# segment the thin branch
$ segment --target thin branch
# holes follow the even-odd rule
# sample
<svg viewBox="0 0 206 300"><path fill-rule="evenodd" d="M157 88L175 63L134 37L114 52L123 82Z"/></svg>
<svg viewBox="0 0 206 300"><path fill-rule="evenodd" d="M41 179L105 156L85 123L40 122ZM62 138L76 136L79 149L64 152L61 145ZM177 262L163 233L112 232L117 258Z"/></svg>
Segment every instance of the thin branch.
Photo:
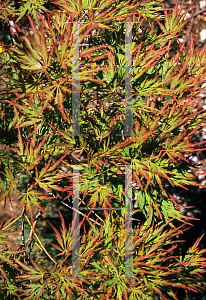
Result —
<svg viewBox="0 0 206 300"><path fill-rule="evenodd" d="M22 232L22 246L24 257L24 261L27 265L28 264L26 252L25 242L24 231L24 224L25 210L25 206L23 210L21 217L22 216L21 230Z"/></svg>
<svg viewBox="0 0 206 300"><path fill-rule="evenodd" d="M49 192L44 188L43 188L45 191L51 195L56 198L64 205L71 209L76 211L80 214L96 224L103 227L104 228L103 226L94 220L90 218L89 217L78 210L77 210L74 208L65 203L60 199L58 198L60 197L56 197L53 193ZM103 220L94 212L93 212L99 219L101 219L102 222ZM85 204L84 201L83 203Z"/></svg>
<svg viewBox="0 0 206 300"><path fill-rule="evenodd" d="M29 239L26 241L29 242L28 247L28 254L29 254L31 249L31 245L33 233L34 228L35 229L38 219L42 216L42 212L39 208L36 216L35 219L35 220L33 224L33 230L32 229L30 230ZM29 256L28 259L29 261Z"/></svg>
<svg viewBox="0 0 206 300"><path fill-rule="evenodd" d="M43 249L50 259L56 264L57 264L49 254L45 248L42 244L38 236L35 232L26 214L25 216L35 236Z"/></svg>
<svg viewBox="0 0 206 300"><path fill-rule="evenodd" d="M194 18L198 15L204 12L206 12L206 7L196 13L194 14L193 18Z"/></svg>
<svg viewBox="0 0 206 300"><path fill-rule="evenodd" d="M103 227L104 228L102 225L90 218L89 217L78 210L72 207L60 200L62 204L70 208L71 209L75 210L76 211L80 214L84 216L91 221L98 225Z"/></svg>

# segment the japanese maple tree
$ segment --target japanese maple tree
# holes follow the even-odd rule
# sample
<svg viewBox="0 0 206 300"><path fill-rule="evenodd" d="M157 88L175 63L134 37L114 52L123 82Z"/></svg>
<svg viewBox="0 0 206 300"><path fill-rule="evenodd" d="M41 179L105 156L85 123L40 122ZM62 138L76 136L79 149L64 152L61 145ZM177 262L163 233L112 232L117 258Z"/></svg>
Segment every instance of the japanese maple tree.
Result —
<svg viewBox="0 0 206 300"><path fill-rule="evenodd" d="M197 236L197 242L187 252L185 256L172 254L181 240L173 240L192 219L181 212L182 202L168 191L168 186L185 188L189 185L197 186L188 159L201 143L192 144L191 139L197 131L204 129L206 113L197 106L197 96L205 80L206 62L205 47L195 53L192 38L189 51L179 42L177 52L173 57L169 56L172 43L188 21L177 2L172 11L167 11L161 1L81 0L53 0L54 10L46 8L47 1L23 1L17 9L13 1L8 0L1 3L0 17L5 23L10 21L12 45L2 45L0 56L1 65L0 76L4 84L0 95L0 164L0 201L18 202L18 209L9 221L0 223L0 251L1 299L74 299L177 299L178 290L201 292L198 279L206 270L205 249L200 250L198 246L202 236ZM47 214L52 203L60 203L74 212L72 220L65 220L59 210L60 230L50 223L55 235L56 244L48 242L35 232ZM21 248L7 237L17 234L22 238ZM155 21L162 33L157 35L154 29ZM79 214L83 217L76 230L74 225L79 219ZM26 241L25 225L31 229ZM73 264L79 260L80 270L75 269ZM19 231L12 231L12 226L19 226ZM58 252L57 256L52 256L52 248ZM25 28L20 21L26 19ZM84 214L80 209L79 205L84 206ZM22 186L22 176L27 179ZM80 226L83 234L79 240ZM129 135L127 124L131 125ZM68 229L64 221L69 221ZM78 96L80 107L78 115ZM79 242L80 248L74 248ZM13 197L14 190L18 195Z"/></svg>

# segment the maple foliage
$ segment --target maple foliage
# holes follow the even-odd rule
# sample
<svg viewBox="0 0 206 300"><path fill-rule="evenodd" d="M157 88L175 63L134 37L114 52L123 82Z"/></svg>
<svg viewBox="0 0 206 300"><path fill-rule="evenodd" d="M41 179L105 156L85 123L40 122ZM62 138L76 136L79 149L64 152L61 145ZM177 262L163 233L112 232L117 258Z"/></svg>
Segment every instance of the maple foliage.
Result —
<svg viewBox="0 0 206 300"><path fill-rule="evenodd" d="M177 293L181 288L187 293L191 291L200 292L201 288L197 283L197 277L206 272L205 249L200 250L198 246L202 237L197 237L197 242L187 252L185 256L171 254L181 241L172 239L184 231L182 227L194 218L183 215L181 201L168 192L167 186L185 188L189 185L205 187L193 181L194 175L188 159L202 143L192 143L191 139L197 131L204 129L206 113L196 105L197 95L205 81L206 63L206 47L194 53L193 38L188 53L180 42L177 52L171 59L169 53L172 42L188 21L177 2L173 11L167 11L159 1L83 0L71 0L51 1L56 10L51 11L45 7L46 1L39 0L23 2L19 9L15 8L13 1L7 0L1 3L0 17L6 22L13 17L15 26L12 32L13 46L2 46L0 54L1 69L0 74L5 86L0 95L0 179L0 201L18 202L18 208L13 217L0 227L0 250L1 298L24 299L126 299L177 299ZM57 192L65 195L61 203L74 211L76 166L79 173L79 202L92 210L88 213L77 212L84 217L80 224L81 230L87 221L91 229L84 230L80 240L80 278L75 277L71 262L74 244L74 232L70 222L68 228L60 211L61 226L59 230L49 221L57 242L51 243L37 235L36 229L47 214L50 202L58 204ZM133 279L125 277L125 247L130 241L125 241L127 205L125 204L128 186L125 187L126 166L132 166L132 186L135 196L136 209L130 208L131 216L138 212L142 218L132 230ZM126 91L125 26L126 21L133 25L132 45L133 135L129 136L124 135L125 109L127 104L124 100ZM78 22L79 33L80 116L81 135L73 135L72 104L74 73L74 28ZM22 235L22 244L19 248L7 238L12 231L13 226L22 226L16 233ZM17 23L28 14L28 23L24 31ZM154 30L154 22L159 23L162 33L158 36ZM29 238L25 241L25 223L30 227ZM104 218L93 210L98 207L103 208ZM21 181L23 175L28 181L23 187ZM52 258L51 247L59 253ZM143 25L146 20L151 28L146 30ZM48 266L39 258L50 259ZM73 157L76 161L72 164L67 157ZM73 207L67 204L73 196ZM19 194L13 198L14 191ZM183 224L176 226L177 221Z"/></svg>

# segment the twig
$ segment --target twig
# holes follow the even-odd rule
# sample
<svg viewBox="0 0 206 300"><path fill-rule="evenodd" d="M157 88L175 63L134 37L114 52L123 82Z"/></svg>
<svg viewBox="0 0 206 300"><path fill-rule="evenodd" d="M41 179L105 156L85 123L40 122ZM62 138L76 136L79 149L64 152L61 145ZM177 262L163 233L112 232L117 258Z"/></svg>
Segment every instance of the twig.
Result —
<svg viewBox="0 0 206 300"><path fill-rule="evenodd" d="M29 242L28 247L28 255L30 252L32 239L33 233L34 228L35 229L37 222L39 218L40 217L42 216L42 212L39 208L36 216L35 219L35 220L33 224L33 230L32 229L30 230L29 239L26 241ZM28 259L29 261L29 256Z"/></svg>
<svg viewBox="0 0 206 300"><path fill-rule="evenodd" d="M21 230L22 232L22 247L24 256L24 260L27 265L28 263L26 253L25 241L24 234L24 224L25 210L25 206L23 210L21 217L22 216Z"/></svg>
<svg viewBox="0 0 206 300"><path fill-rule="evenodd" d="M103 227L104 228L102 225L90 218L89 217L78 210L72 207L71 207L67 204L62 201L61 202L62 204L70 208L71 209L75 210L76 211L80 214L84 216L96 224Z"/></svg>
<svg viewBox="0 0 206 300"><path fill-rule="evenodd" d="M49 254L45 248L42 244L39 238L38 237L38 236L35 232L27 216L28 215L25 215L28 222L35 236L43 249L50 259L56 264L57 264Z"/></svg>
<svg viewBox="0 0 206 300"><path fill-rule="evenodd" d="M98 225L103 227L104 228L102 225L90 218L89 217L78 210L72 207L65 203L53 194L54 193L49 192L44 188L43 188L45 191L54 197L58 198L62 204L68 207L73 210L77 211L77 212L85 217L91 221L97 224ZM94 211L93 213L103 222L103 221ZM83 200L82 202L85 204Z"/></svg>
<svg viewBox="0 0 206 300"><path fill-rule="evenodd" d="M196 13L194 14L193 18L194 18L198 15L206 11L206 7Z"/></svg>

